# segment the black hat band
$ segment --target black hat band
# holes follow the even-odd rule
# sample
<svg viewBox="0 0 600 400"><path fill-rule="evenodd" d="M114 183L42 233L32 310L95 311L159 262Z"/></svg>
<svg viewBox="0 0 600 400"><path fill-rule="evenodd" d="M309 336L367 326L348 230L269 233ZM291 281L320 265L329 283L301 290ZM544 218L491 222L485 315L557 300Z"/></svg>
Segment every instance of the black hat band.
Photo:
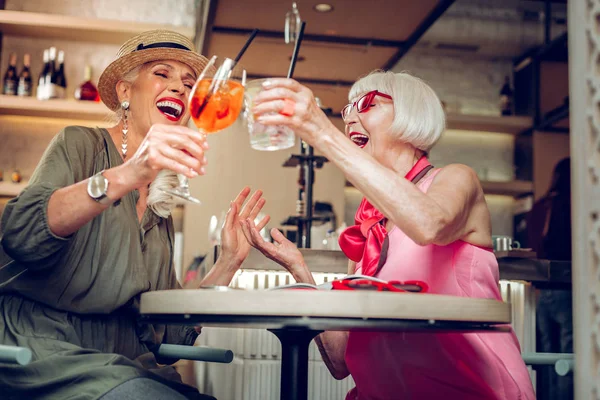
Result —
<svg viewBox="0 0 600 400"><path fill-rule="evenodd" d="M158 42L156 43L145 45L141 42L133 52L152 48L169 48L180 49L184 50L191 51L191 49L185 46L178 43L168 42Z"/></svg>

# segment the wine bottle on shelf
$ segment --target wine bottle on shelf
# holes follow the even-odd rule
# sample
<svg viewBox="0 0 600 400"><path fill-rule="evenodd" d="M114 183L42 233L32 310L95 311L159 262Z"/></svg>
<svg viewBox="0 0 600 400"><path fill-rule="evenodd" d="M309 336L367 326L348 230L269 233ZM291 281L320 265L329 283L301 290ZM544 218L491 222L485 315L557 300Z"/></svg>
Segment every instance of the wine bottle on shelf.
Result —
<svg viewBox="0 0 600 400"><path fill-rule="evenodd" d="M48 99L57 98L58 94L55 85L52 84L52 79L56 72L56 48L52 46L49 50L49 55L48 70L45 76L44 83L45 88L44 89L45 95L44 99L46 100Z"/></svg>
<svg viewBox="0 0 600 400"><path fill-rule="evenodd" d="M92 77L92 69L90 65L86 65L84 72L84 81L75 91L74 96L76 100L93 101L98 102L100 100L98 91L91 79Z"/></svg>
<svg viewBox="0 0 600 400"><path fill-rule="evenodd" d="M505 116L514 114L512 109L513 103L513 91L510 85L510 81L508 76L506 76L505 81L501 89L500 94L500 103L501 115Z"/></svg>
<svg viewBox="0 0 600 400"><path fill-rule="evenodd" d="M54 87L54 91L56 95L56 98L62 99L66 99L66 79L64 71L64 51L58 51L58 67L55 72L52 76L51 81L51 85Z"/></svg>
<svg viewBox="0 0 600 400"><path fill-rule="evenodd" d="M45 49L43 53L43 58L44 66L42 71L39 76L37 89L36 96L38 100L44 100L47 98L46 91L45 79L49 69L49 50Z"/></svg>
<svg viewBox="0 0 600 400"><path fill-rule="evenodd" d="M17 95L22 96L32 96L32 82L30 68L30 55L25 53L23 60L23 68L19 76L18 86L17 91Z"/></svg>
<svg viewBox="0 0 600 400"><path fill-rule="evenodd" d="M3 95L16 95L17 93L18 79L16 67L17 61L17 57L16 53L11 53L9 61L9 65L7 70L4 76L3 85Z"/></svg>

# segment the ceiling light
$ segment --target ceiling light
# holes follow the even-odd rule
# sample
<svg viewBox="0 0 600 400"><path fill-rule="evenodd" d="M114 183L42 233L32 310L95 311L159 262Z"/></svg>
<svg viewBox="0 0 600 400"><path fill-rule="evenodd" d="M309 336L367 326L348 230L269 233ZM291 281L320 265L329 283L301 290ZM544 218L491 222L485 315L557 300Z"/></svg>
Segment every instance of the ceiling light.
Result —
<svg viewBox="0 0 600 400"><path fill-rule="evenodd" d="M314 5L313 9L318 12L325 13L333 11L334 7L330 4L326 3L319 3L315 5Z"/></svg>

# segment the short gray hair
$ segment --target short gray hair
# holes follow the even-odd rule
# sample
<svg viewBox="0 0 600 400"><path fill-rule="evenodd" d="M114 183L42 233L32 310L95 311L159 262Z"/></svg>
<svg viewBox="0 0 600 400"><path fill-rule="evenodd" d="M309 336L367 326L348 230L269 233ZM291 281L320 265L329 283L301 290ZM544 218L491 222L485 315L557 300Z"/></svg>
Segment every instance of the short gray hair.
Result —
<svg viewBox="0 0 600 400"><path fill-rule="evenodd" d="M132 84L137 78L144 64L143 64L136 67L125 74L123 76L119 81L124 81ZM120 122L123 117L123 110L120 106L113 114L110 121L116 124Z"/></svg>
<svg viewBox="0 0 600 400"><path fill-rule="evenodd" d="M429 151L439 139L445 128L445 114L441 102L433 89L422 80L405 72L396 73L387 71L376 70L355 82L349 93L349 100L354 101L361 95L375 89L392 97L394 106L394 119L390 128L390 133L402 142L408 143L425 152Z"/></svg>

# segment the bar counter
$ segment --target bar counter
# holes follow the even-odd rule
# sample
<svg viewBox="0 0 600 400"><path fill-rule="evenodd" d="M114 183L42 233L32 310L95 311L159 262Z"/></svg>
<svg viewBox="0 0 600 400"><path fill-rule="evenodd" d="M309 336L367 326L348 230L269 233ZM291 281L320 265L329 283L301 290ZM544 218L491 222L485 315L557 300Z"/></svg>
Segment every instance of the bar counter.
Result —
<svg viewBox="0 0 600 400"><path fill-rule="evenodd" d="M571 285L571 262L539 259L532 257L532 253L522 251L496 252L499 265L500 279L505 280L518 280L530 282L537 285ZM308 266L313 272L334 273L347 273L348 260L343 252L330 250L300 249ZM282 270L281 266L263 256L260 252L253 248L241 268L249 270ZM217 245L214 250L214 259L218 254L219 249Z"/></svg>

